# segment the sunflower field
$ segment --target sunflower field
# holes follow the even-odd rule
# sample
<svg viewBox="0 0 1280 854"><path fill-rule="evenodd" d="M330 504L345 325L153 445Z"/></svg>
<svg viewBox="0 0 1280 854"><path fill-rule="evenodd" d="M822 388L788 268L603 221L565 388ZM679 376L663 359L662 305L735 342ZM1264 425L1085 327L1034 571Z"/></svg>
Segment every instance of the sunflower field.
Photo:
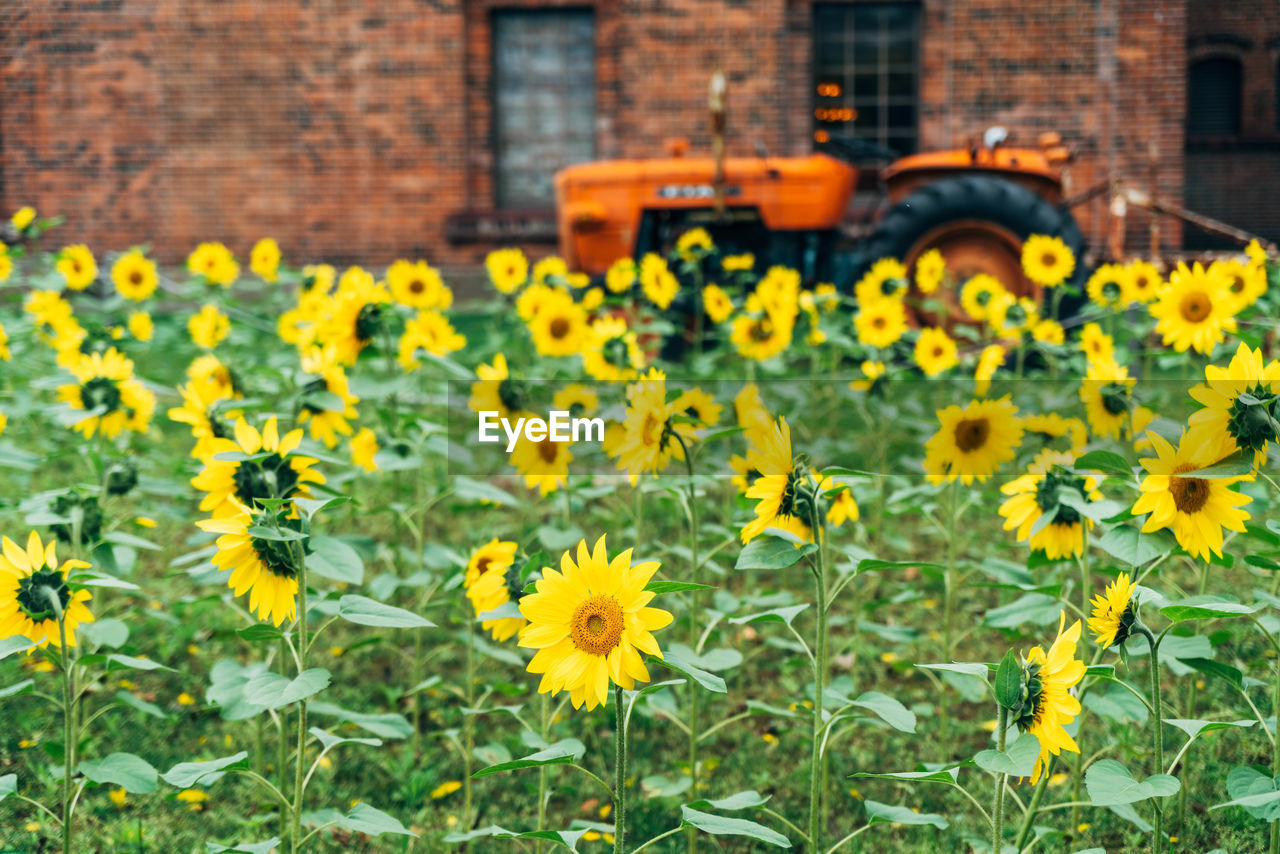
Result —
<svg viewBox="0 0 1280 854"><path fill-rule="evenodd" d="M1057 238L1036 235L1023 248L1024 288L980 274L961 281L939 253L876 262L849 293L717 248L701 228L683 234L669 255L620 260L598 281L512 248L488 256L486 293L465 301L422 259L375 270L290 260L266 237L240 259L223 243L201 243L180 269L161 269L147 249L64 245L62 220L24 207L4 226L0 268L0 535L0 852L70 852L802 851L1280 852L1280 487L1269 451L1280 438L1280 267L1262 246L1202 263L1105 263L1074 288L1077 260Z"/></svg>

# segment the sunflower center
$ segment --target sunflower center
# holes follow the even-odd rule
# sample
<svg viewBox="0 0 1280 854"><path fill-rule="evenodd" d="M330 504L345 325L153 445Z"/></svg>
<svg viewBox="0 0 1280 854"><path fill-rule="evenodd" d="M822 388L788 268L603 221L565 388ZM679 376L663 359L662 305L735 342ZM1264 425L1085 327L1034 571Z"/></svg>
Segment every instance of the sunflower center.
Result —
<svg viewBox="0 0 1280 854"><path fill-rule="evenodd" d="M876 316L872 322L872 326L877 329L884 329L887 323L886 317L880 316Z"/></svg>
<svg viewBox="0 0 1280 854"><path fill-rule="evenodd" d="M1056 255L1050 252L1046 252L1042 255L1041 262L1044 267L1054 267L1057 263L1057 259Z"/></svg>
<svg viewBox="0 0 1280 854"><path fill-rule="evenodd" d="M1242 276L1238 274L1232 274L1229 288L1232 293L1239 294L1244 290L1245 282Z"/></svg>
<svg viewBox="0 0 1280 854"><path fill-rule="evenodd" d="M1200 478L1173 477L1170 482L1170 491L1174 499L1177 510L1185 514L1193 514L1201 510L1207 502L1210 494L1210 485L1208 480Z"/></svg>
<svg viewBox="0 0 1280 854"><path fill-rule="evenodd" d="M955 427L954 434L956 445L962 452L970 453L980 449L985 445L990 434L990 424L986 416L981 418L963 419Z"/></svg>
<svg viewBox="0 0 1280 854"><path fill-rule="evenodd" d="M1187 322L1194 323L1202 322L1210 315L1212 307L1211 301L1205 293L1199 291L1195 291L1184 296L1179 306L1181 315Z"/></svg>
<svg viewBox="0 0 1280 854"><path fill-rule="evenodd" d="M660 444L663 440L666 427L665 421L659 419L651 412L647 412L642 423L641 436L643 444L651 446Z"/></svg>
<svg viewBox="0 0 1280 854"><path fill-rule="evenodd" d="M612 595L595 594L582 601L575 609L570 621L570 638L578 649L589 654L600 656L607 655L619 646L624 628L624 617L622 607Z"/></svg>
<svg viewBox="0 0 1280 854"><path fill-rule="evenodd" d="M415 294L421 294L425 289L425 284L420 280L415 279L409 283L408 288L411 293Z"/></svg>
<svg viewBox="0 0 1280 854"><path fill-rule="evenodd" d="M355 321L354 332L355 336L359 341L364 342L372 340L382 326L383 316L381 304L375 303L368 303L361 308Z"/></svg>
<svg viewBox="0 0 1280 854"><path fill-rule="evenodd" d="M143 280L141 272L136 270L130 272L128 279L130 283L136 286L141 284Z"/></svg>
<svg viewBox="0 0 1280 854"><path fill-rule="evenodd" d="M81 385L80 392L82 402L85 410L103 409L103 415L120 409L122 400L120 391L114 380L104 377L95 377Z"/></svg>
<svg viewBox="0 0 1280 854"><path fill-rule="evenodd" d="M1133 284L1136 291L1141 292L1145 292L1148 288L1150 284L1150 278L1144 274L1138 274L1133 280Z"/></svg>
<svg viewBox="0 0 1280 854"><path fill-rule="evenodd" d="M772 322L766 317L758 320L751 328L751 338L755 341L760 342L769 340L772 334Z"/></svg>
<svg viewBox="0 0 1280 854"><path fill-rule="evenodd" d="M565 317L556 317L549 325L549 332L552 337L557 339L561 339L567 336L571 328L570 322Z"/></svg>
<svg viewBox="0 0 1280 854"><path fill-rule="evenodd" d="M51 591L57 598L61 609L65 611L71 599L71 594L66 584L63 574L59 571L41 567L28 576L19 579L16 600L23 613L31 620L37 622L48 619L56 619L57 613L54 608L50 596Z"/></svg>
<svg viewBox="0 0 1280 854"><path fill-rule="evenodd" d="M555 463L558 457L558 452L557 443L551 441L547 439L538 443L538 453L541 459L548 465Z"/></svg>
<svg viewBox="0 0 1280 854"><path fill-rule="evenodd" d="M898 279L894 278L890 278L883 281L881 285L881 291L884 296L890 296L895 294L900 288L900 283Z"/></svg>
<svg viewBox="0 0 1280 854"><path fill-rule="evenodd" d="M1116 302L1120 298L1121 290L1119 284L1113 281L1109 281L1104 283L1101 289L1101 293L1104 299L1108 302Z"/></svg>
<svg viewBox="0 0 1280 854"><path fill-rule="evenodd" d="M234 489L238 498L248 506L252 507L258 498L274 499L291 497L299 483L297 472L292 467L288 459L277 454L262 459L243 461L237 464L233 477Z"/></svg>
<svg viewBox="0 0 1280 854"><path fill-rule="evenodd" d="M944 351L941 346L935 346L931 353L934 358L939 358L943 355Z"/></svg>

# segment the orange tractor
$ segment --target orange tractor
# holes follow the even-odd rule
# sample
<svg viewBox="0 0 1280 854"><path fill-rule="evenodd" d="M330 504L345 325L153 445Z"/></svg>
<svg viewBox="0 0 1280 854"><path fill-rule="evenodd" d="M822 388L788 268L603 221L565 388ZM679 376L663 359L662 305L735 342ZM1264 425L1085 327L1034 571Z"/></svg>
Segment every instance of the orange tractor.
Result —
<svg viewBox="0 0 1280 854"><path fill-rule="evenodd" d="M778 263L798 269L807 282L833 281L846 293L874 260L891 255L911 268L916 258L933 247L942 251L952 280L959 283L978 273L991 273L1015 293L1039 298L1038 287L1023 276L1020 261L1022 243L1031 233L1059 236L1079 259L1084 237L1063 201L1062 166L1071 158L1055 135L1045 134L1037 148L1006 147L1004 129L994 128L965 149L894 158L894 153L861 140L832 136L808 157L686 157L678 146L667 159L602 161L567 167L555 176L561 253L571 267L596 276L618 259L651 251L666 254L680 234L698 225L708 230L723 253L754 252L759 268ZM862 165L889 161L880 171L881 203L864 217L861 240L844 231ZM952 322L960 320L956 294L940 294ZM1083 264L1078 264L1073 283L1083 282Z"/></svg>

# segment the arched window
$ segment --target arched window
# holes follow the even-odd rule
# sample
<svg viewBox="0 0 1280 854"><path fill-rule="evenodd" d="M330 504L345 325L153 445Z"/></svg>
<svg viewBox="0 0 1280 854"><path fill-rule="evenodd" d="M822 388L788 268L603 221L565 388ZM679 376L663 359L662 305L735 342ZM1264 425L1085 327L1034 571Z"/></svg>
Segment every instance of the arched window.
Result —
<svg viewBox="0 0 1280 854"><path fill-rule="evenodd" d="M1189 136L1238 136L1241 130L1242 88L1242 68L1240 60L1230 57L1216 56L1198 60L1192 63L1189 70L1187 91L1188 95L1187 132Z"/></svg>

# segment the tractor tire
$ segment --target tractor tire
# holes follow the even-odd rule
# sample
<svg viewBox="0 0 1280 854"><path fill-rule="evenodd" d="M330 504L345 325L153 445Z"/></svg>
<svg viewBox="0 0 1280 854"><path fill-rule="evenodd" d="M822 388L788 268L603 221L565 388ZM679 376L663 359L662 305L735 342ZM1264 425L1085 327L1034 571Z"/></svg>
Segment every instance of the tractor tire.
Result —
<svg viewBox="0 0 1280 854"><path fill-rule="evenodd" d="M975 266L957 272L966 279L977 272L989 272L1016 293L1027 294L1038 292L1020 273L1020 244L1033 233L1060 237L1076 257L1076 267L1067 283L1082 292L1087 272L1083 265L1084 237L1071 214L1019 184L987 175L966 175L941 180L921 187L887 212L872 235L858 247L851 261L847 290L881 257L894 257L910 265L920 254L948 237L963 245L965 239L988 242L988 264L984 268L982 252L969 254ZM1061 303L1064 316L1073 314L1083 302L1069 297ZM951 256L944 247L943 252L951 262Z"/></svg>

